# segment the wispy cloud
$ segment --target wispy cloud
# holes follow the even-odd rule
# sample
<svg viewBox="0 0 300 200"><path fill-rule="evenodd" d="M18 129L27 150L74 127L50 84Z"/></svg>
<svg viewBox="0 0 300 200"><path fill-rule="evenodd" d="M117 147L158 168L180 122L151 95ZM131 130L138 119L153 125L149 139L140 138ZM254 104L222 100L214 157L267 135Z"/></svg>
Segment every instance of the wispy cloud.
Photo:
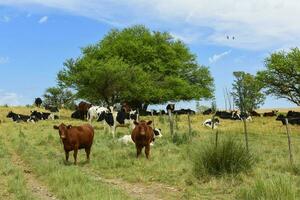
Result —
<svg viewBox="0 0 300 200"><path fill-rule="evenodd" d="M28 9L32 5L40 5L44 7L59 9L72 14L91 18L105 22L113 26L128 25L139 23L162 28L171 32L177 32L187 27L194 33L198 33L204 29L209 29L210 33L205 38L201 38L201 42L208 42L213 44L238 48L251 49L263 49L278 48L285 44L295 46L300 44L300 23L298 23L300 16L300 1L296 0L266 0L262 1L254 0L243 1L237 0L176 0L150 0L77 0L24 0L20 1L16 0L0 0L0 5L23 6ZM234 35L237 40L227 40L225 35Z"/></svg>
<svg viewBox="0 0 300 200"><path fill-rule="evenodd" d="M9 58L7 57L0 57L0 66L1 64L5 64L9 63Z"/></svg>
<svg viewBox="0 0 300 200"><path fill-rule="evenodd" d="M4 105L6 104L12 106L17 105L21 105L22 96L19 95L13 92L6 92L2 90L0 90L0 105Z"/></svg>
<svg viewBox="0 0 300 200"><path fill-rule="evenodd" d="M5 16L0 17L0 21L3 22L7 23L11 21L11 18L9 16L3 15Z"/></svg>
<svg viewBox="0 0 300 200"><path fill-rule="evenodd" d="M226 51L222 53L213 55L212 57L209 57L209 63L215 63L224 57L230 54L231 52L231 50L227 51Z"/></svg>
<svg viewBox="0 0 300 200"><path fill-rule="evenodd" d="M42 24L47 22L48 20L48 16L44 16L40 18L38 22L38 23Z"/></svg>

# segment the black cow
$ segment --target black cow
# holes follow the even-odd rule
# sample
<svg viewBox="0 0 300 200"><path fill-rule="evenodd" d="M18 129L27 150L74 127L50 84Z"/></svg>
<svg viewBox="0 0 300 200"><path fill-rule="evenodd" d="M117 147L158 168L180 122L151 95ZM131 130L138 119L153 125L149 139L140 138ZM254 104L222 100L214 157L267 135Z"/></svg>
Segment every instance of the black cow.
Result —
<svg viewBox="0 0 300 200"><path fill-rule="evenodd" d="M77 110L75 111L71 114L71 118L77 119L81 119L82 115L81 116L81 111Z"/></svg>
<svg viewBox="0 0 300 200"><path fill-rule="evenodd" d="M287 116L289 118L300 118L300 112L290 111L288 111Z"/></svg>
<svg viewBox="0 0 300 200"><path fill-rule="evenodd" d="M272 117L277 115L278 110L273 110L270 112L266 112L262 115L265 117Z"/></svg>
<svg viewBox="0 0 300 200"><path fill-rule="evenodd" d="M24 121L25 122L34 122L38 120L33 117L27 115L17 114L11 111L10 111L6 117L9 118L11 118L13 121L18 122Z"/></svg>
<svg viewBox="0 0 300 200"><path fill-rule="evenodd" d="M291 117L285 116L281 114L276 118L277 121L281 121L283 125L286 125L286 121L285 119L287 118L289 124L294 125L300 125L300 117Z"/></svg>
<svg viewBox="0 0 300 200"><path fill-rule="evenodd" d="M196 112L190 109L181 109L179 110L174 110L173 113L176 114L180 115L183 114L196 114Z"/></svg>
<svg viewBox="0 0 300 200"><path fill-rule="evenodd" d="M59 110L57 106L47 105L45 105L45 109L50 111L51 112L59 112Z"/></svg>
<svg viewBox="0 0 300 200"><path fill-rule="evenodd" d="M260 114L253 110L253 111L250 112L250 116L257 117L261 117L261 114Z"/></svg>
<svg viewBox="0 0 300 200"><path fill-rule="evenodd" d="M231 119L232 117L232 113L225 111L217 111L215 115L221 118L222 119Z"/></svg>
<svg viewBox="0 0 300 200"><path fill-rule="evenodd" d="M42 103L42 99L39 97L37 98L35 98L35 105L38 107L40 107Z"/></svg>
<svg viewBox="0 0 300 200"><path fill-rule="evenodd" d="M201 114L205 115L209 115L212 114L213 110L210 108L206 110Z"/></svg>

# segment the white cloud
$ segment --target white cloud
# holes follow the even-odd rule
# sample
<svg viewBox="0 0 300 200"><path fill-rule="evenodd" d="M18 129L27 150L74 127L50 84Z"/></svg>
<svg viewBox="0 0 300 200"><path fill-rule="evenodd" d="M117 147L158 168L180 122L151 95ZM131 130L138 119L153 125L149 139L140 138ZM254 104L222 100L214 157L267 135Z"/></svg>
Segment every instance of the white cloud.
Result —
<svg viewBox="0 0 300 200"><path fill-rule="evenodd" d="M9 63L9 58L7 57L0 57L0 65L3 64Z"/></svg>
<svg viewBox="0 0 300 200"><path fill-rule="evenodd" d="M0 20L1 22L5 22L6 23L10 22L11 18L8 16L5 15L1 17Z"/></svg>
<svg viewBox="0 0 300 200"><path fill-rule="evenodd" d="M300 17L300 1L296 0L250 0L246 1L236 0L135 0L21 0L0 0L0 5L24 6L39 5L62 10L70 13L95 19L108 23L114 26L126 25L140 23L153 25L172 32L177 32L182 29L187 27L195 33L200 33L203 29L209 29L209 34L199 42L208 42L214 44L240 48L253 49L262 49L277 48L284 45L295 46L300 44L300 25L299 21ZM237 39L233 41L226 40L226 35L234 35Z"/></svg>
<svg viewBox="0 0 300 200"><path fill-rule="evenodd" d="M0 105L4 105L6 104L10 106L21 105L22 96L19 95L13 92L6 92L2 90L0 90Z"/></svg>
<svg viewBox="0 0 300 200"><path fill-rule="evenodd" d="M215 63L222 58L227 55L231 53L231 50L227 51L226 51L222 53L213 55L212 57L209 57L209 62L211 63Z"/></svg>
<svg viewBox="0 0 300 200"><path fill-rule="evenodd" d="M39 19L38 23L42 24L47 22L48 20L48 16L43 16L43 17Z"/></svg>

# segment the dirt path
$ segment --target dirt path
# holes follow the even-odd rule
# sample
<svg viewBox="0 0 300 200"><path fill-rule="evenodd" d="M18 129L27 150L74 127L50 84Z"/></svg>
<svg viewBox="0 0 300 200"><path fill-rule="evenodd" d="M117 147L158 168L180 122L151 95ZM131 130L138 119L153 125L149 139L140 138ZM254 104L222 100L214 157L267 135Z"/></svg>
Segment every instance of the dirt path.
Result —
<svg viewBox="0 0 300 200"><path fill-rule="evenodd" d="M26 181L27 187L37 199L48 200L55 200L59 199L55 197L52 193L48 191L47 187L43 185L40 181L38 181L32 172L32 171L29 167L21 158L21 157L14 152L11 152L12 163L22 171L23 171L24 176Z"/></svg>
<svg viewBox="0 0 300 200"><path fill-rule="evenodd" d="M182 194L179 189L165 185L166 184L154 183L149 184L141 183L132 183L119 179L109 179L101 177L98 173L94 171L89 168L89 169L85 168L87 169L83 169L83 172L94 179L94 180L113 185L121 189L126 192L129 196L138 199L149 200L180 199L182 198Z"/></svg>

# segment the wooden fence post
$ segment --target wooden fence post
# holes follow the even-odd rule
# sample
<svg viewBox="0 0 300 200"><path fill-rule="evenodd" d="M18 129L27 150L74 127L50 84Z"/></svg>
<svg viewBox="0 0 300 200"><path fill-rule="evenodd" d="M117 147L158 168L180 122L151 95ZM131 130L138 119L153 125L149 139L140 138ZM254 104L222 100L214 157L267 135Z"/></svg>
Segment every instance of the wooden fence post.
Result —
<svg viewBox="0 0 300 200"><path fill-rule="evenodd" d="M287 132L288 144L289 151L290 161L291 165L293 165L293 158L291 146L291 141L290 134L288 126L288 120L289 119L285 118L286 132Z"/></svg>
<svg viewBox="0 0 300 200"><path fill-rule="evenodd" d="M173 117L171 111L172 110L168 110L169 119L170 129L171 136L173 137L174 133L174 124Z"/></svg>
<svg viewBox="0 0 300 200"><path fill-rule="evenodd" d="M247 128L246 119L244 118L242 119L244 126L244 130L245 138L246 146L246 150L249 151L248 140L248 135Z"/></svg>
<svg viewBox="0 0 300 200"><path fill-rule="evenodd" d="M192 132L191 122L190 117L190 113L188 113L187 117L188 115L188 120L189 134L189 138L191 136Z"/></svg>

